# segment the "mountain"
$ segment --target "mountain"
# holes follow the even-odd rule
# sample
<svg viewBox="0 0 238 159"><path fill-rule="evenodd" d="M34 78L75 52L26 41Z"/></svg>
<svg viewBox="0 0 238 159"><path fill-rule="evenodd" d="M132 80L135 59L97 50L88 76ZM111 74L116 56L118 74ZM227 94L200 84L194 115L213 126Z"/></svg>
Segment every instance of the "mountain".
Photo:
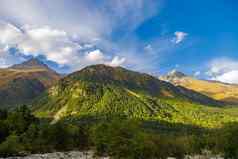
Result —
<svg viewBox="0 0 238 159"><path fill-rule="evenodd" d="M15 72L18 78L18 74L20 77L23 76L27 77L30 79L36 79L40 81L44 86L44 87L48 88L54 84L55 82L56 81L60 79L60 75L41 61L39 59L35 58L33 58L29 59L29 60L19 64L14 65L8 68L8 70Z"/></svg>
<svg viewBox="0 0 238 159"><path fill-rule="evenodd" d="M217 100L219 100L227 103L228 104L238 104L238 85L233 84L229 84L216 81L212 81L196 79L195 77L187 76L184 74L180 72L176 71L171 71L173 72L170 72L165 76L160 77L160 79L171 83L177 86L181 86L201 93Z"/></svg>
<svg viewBox="0 0 238 159"><path fill-rule="evenodd" d="M37 116L46 117L52 117L55 119L59 119L63 117L75 115L87 115L110 114L123 114L131 117L148 118L169 118L172 112L177 112L176 108L165 102L170 99L172 100L176 99L178 102L195 103L220 106L222 104L206 96L191 90L181 87L177 87L167 82L159 80L156 78L147 74L131 71L121 67L111 67L104 65L92 65L94 66L89 66L77 72L75 72L65 77L41 96L33 102L33 110Z"/></svg>
<svg viewBox="0 0 238 159"><path fill-rule="evenodd" d="M36 58L31 58L31 59L22 63L18 64L16 64L10 67L12 69L46 69L50 70L48 66L41 61Z"/></svg>
<svg viewBox="0 0 238 159"><path fill-rule="evenodd" d="M170 71L166 77L168 78L172 78L173 79L186 77L187 76L183 73L176 70L172 70L171 73Z"/></svg>
<svg viewBox="0 0 238 159"><path fill-rule="evenodd" d="M55 72L42 62L37 59L33 58L29 60L20 64L14 65L11 67L4 69L0 69L0 106L3 107L13 107L17 105L28 104L29 102L40 94L55 83L56 81L60 79L60 75Z"/></svg>

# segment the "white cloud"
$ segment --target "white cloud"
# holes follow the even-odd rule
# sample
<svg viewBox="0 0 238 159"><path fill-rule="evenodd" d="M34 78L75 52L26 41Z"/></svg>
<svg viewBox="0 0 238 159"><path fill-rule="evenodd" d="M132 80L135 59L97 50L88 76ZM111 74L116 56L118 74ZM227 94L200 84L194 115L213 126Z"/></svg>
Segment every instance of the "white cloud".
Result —
<svg viewBox="0 0 238 159"><path fill-rule="evenodd" d="M78 57L77 52L81 47L80 45L70 40L70 36L64 31L50 28L49 26L45 26L43 27L30 27L24 28L24 34L22 34L22 41L18 43L18 48L21 50L23 54L28 55L38 56L39 55L43 55L49 60L56 62L61 65L78 62Z"/></svg>
<svg viewBox="0 0 238 159"><path fill-rule="evenodd" d="M16 26L15 28L15 26L8 23L0 22L0 43L3 44L14 44L18 43L22 35L21 29L20 31Z"/></svg>
<svg viewBox="0 0 238 159"><path fill-rule="evenodd" d="M217 58L219 59L215 59L211 61L210 60L209 67L209 71L207 73L210 77L211 80L215 80L227 83L233 83L238 84L238 61L228 58Z"/></svg>
<svg viewBox="0 0 238 159"><path fill-rule="evenodd" d="M117 66L122 64L126 59L122 58L117 57L119 56L107 55L99 49L93 48L94 44L87 43L82 45L77 42L72 41L70 36L64 31L52 28L48 26L40 27L32 27L28 26L26 27L22 27L21 30L14 26L8 23L0 23L0 33L5 36L0 36L0 56L1 60L0 62L0 66L4 67L8 66L12 61L12 65L16 61L17 57L15 57L8 52L9 47L17 47L19 50L19 54L26 55L26 56L30 55L35 56L41 55L45 56L47 60L53 61L57 63L61 66L65 65L70 66L72 70L79 69L87 65L101 63L108 64L113 66Z"/></svg>
<svg viewBox="0 0 238 159"><path fill-rule="evenodd" d="M179 31L177 31L173 34L176 36L172 39L172 43L173 42L177 44L183 41L186 37L187 35L188 37L188 33L183 32Z"/></svg>
<svg viewBox="0 0 238 159"><path fill-rule="evenodd" d="M194 74L195 77L197 77L201 75L201 72L200 71L196 71Z"/></svg>
<svg viewBox="0 0 238 159"><path fill-rule="evenodd" d="M54 28L56 27L60 29L60 30L64 30L70 33L75 33L79 34L81 38L87 38L91 39L109 35L118 28L125 28L125 30L130 30L135 28L144 21L149 18L157 14L160 10L161 2L152 0L116 0L110 1L106 0L102 0L98 3L93 0L81 0L77 1L69 0L21 0L21 4L18 0L1 0L0 11L0 15L1 19L6 20L14 21L18 24L25 25L25 24L42 26L46 25Z"/></svg>
<svg viewBox="0 0 238 159"><path fill-rule="evenodd" d="M232 70L234 71L227 72L218 76L212 79L214 80L221 81L221 82L230 83L238 84L238 70Z"/></svg>
<svg viewBox="0 0 238 159"><path fill-rule="evenodd" d="M52 0L48 1L42 0L21 0L21 3L18 2L18 0L1 0L0 11L0 15L1 19L6 20L14 21L18 24L25 25L25 24L41 26L47 25L48 26L60 28L60 30L66 30L67 32L79 34L81 38L91 38L99 36L103 33L104 29L110 29L107 23L104 19L103 15L102 15L96 10L94 10L88 6L87 2L80 1L74 2L74 6L71 2L63 0ZM80 10L80 14L76 13Z"/></svg>
<svg viewBox="0 0 238 159"><path fill-rule="evenodd" d="M155 1L153 0L116 0L110 1L106 0L108 1L104 1L103 7L107 14L111 15L106 17L111 17L107 20L110 20L113 27L117 28L118 27L130 30L132 30L142 23L142 22L151 17L157 14L160 10L160 8L162 4L160 0Z"/></svg>
<svg viewBox="0 0 238 159"><path fill-rule="evenodd" d="M93 63L85 58L85 52L90 52L98 49L103 50L104 59L99 62L114 65L126 64L130 63L130 68L144 71L148 66L147 70L155 66L150 62L158 63L158 58L155 58L150 55L143 55L145 50L141 46L141 42L137 42L129 43L136 37L131 37L123 38L135 30L141 24L145 21L158 14L161 7L161 1L147 0L112 0L114 1L103 0L99 2L92 0L83 1L63 0L41 0L21 0L21 4L16 0L1 0L0 11L0 20L11 22L10 27L13 27L17 30L12 29L11 33L6 34L5 45L11 46L16 45L24 55L34 55L32 56L44 55L49 60L56 62L61 65L69 65L74 70L79 69L84 66ZM122 34L120 39L115 44L112 40L114 35L118 33L118 28ZM158 50L157 45L152 44L153 48ZM4 29L0 28L0 33ZM133 46L133 52L131 49Z"/></svg>
<svg viewBox="0 0 238 159"><path fill-rule="evenodd" d="M86 52L85 57L85 61L83 62L87 62L89 64L96 64L100 63L105 64L110 66L115 67L119 66L125 63L126 59L127 58L116 56L112 57L114 58L110 58L110 57L105 55L101 50L97 49L95 50L94 50L90 52Z"/></svg>
<svg viewBox="0 0 238 159"><path fill-rule="evenodd" d="M121 65L127 60L125 58L121 58L117 56L115 56L112 60L112 61L107 64L111 66L113 67L116 67Z"/></svg>
<svg viewBox="0 0 238 159"><path fill-rule="evenodd" d="M101 50L98 49L87 53L86 54L86 59L91 62L98 63L102 62L104 59L105 58L103 52L102 54Z"/></svg>
<svg viewBox="0 0 238 159"><path fill-rule="evenodd" d="M153 51L153 48L151 44L149 44L145 46L144 49L145 51L150 53L151 52Z"/></svg>
<svg viewBox="0 0 238 159"><path fill-rule="evenodd" d="M43 40L46 38L65 38L67 36L66 32L60 30L52 29L48 26L46 26L39 28L30 28L29 26L25 28L29 30L27 30L27 33L32 39Z"/></svg>
<svg viewBox="0 0 238 159"><path fill-rule="evenodd" d="M209 63L211 69L209 70L213 73L217 74L231 71L235 69L235 70L237 69L238 71L238 61L236 61L232 59L223 57L224 58L218 58L211 61L210 64Z"/></svg>

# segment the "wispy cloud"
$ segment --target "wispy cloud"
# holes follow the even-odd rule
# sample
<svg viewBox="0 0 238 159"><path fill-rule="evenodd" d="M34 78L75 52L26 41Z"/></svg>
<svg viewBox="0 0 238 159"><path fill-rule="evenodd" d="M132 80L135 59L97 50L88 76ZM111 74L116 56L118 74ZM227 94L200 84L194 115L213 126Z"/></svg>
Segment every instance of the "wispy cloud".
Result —
<svg viewBox="0 0 238 159"><path fill-rule="evenodd" d="M197 77L201 75L201 72L200 71L196 71L195 73L194 71L194 76Z"/></svg>
<svg viewBox="0 0 238 159"><path fill-rule="evenodd" d="M151 44L149 44L145 46L144 49L145 51L149 53L153 52L153 48Z"/></svg>
<svg viewBox="0 0 238 159"><path fill-rule="evenodd" d="M123 57L121 58L117 56L116 56L110 61L112 62L107 63L108 65L113 66L113 67L122 65L124 62L125 64L126 58Z"/></svg>
<svg viewBox="0 0 238 159"><path fill-rule="evenodd" d="M211 80L215 80L227 83L234 83L238 84L238 61L229 58L223 57L222 58L218 58L213 60L209 62L209 71L207 73Z"/></svg>
<svg viewBox="0 0 238 159"><path fill-rule="evenodd" d="M161 4L161 1L147 0L112 0L114 1L103 0L99 2L95 2L94 0L80 0L76 1L72 0L26 0L21 0L21 4L16 0L2 0L0 7L0 17L6 20L14 21L16 23L22 25L26 24L38 26L43 26L47 25L73 34L79 34L81 38L93 38L105 36L108 37L111 33L119 28L124 28L124 31L128 31L135 28L142 23L147 19L155 15L159 12L159 8Z"/></svg>
<svg viewBox="0 0 238 159"><path fill-rule="evenodd" d="M172 43L173 42L176 44L178 44L182 42L188 35L188 33L180 31L176 31L174 34L176 36L172 39Z"/></svg>
<svg viewBox="0 0 238 159"><path fill-rule="evenodd" d="M123 65L139 71L150 72L158 71L158 65L163 58L162 56L176 47L171 41L171 36L163 35L145 43L137 39L133 34L136 28L160 12L161 1L147 0L116 0L112 1L102 0L100 3L93 0L81 0L77 1L71 0L40 0L22 0L20 4L15 0L2 0L0 8L0 19L4 20L6 24L1 24L0 29L0 33L4 32L4 36L0 37L2 47L16 47L19 51L19 55L30 56L44 56L47 60L55 62L61 66L69 66L71 72L91 64L104 63L113 66ZM173 40L175 44L182 42L188 34L184 32L177 31ZM115 34L121 33L118 38L114 42ZM14 63L9 57L6 63ZM5 55L9 51L5 51Z"/></svg>
<svg viewBox="0 0 238 159"><path fill-rule="evenodd" d="M135 56L139 57L136 52L130 54L131 59L126 58L125 50L130 50L130 48L126 48L126 46L112 40L114 34L121 30L125 35L133 31L145 21L154 16L160 11L161 2L152 0L117 0L111 1L103 0L99 2L95 2L94 0L81 0L77 1L71 0L49 0L23 0L19 4L17 0L2 0L0 7L0 20L5 21L0 25L1 41L0 42L3 47L9 46L18 48L21 54L37 56L41 55L45 56L47 60L53 61L61 65L69 65L73 70L78 69L86 65L93 63L105 63L113 66L120 65L127 63L134 63L135 59ZM131 38L125 38L127 39L124 43L131 41ZM134 47L140 46L137 43ZM6 50L4 54L8 52ZM9 62L13 60L8 60Z"/></svg>
<svg viewBox="0 0 238 159"><path fill-rule="evenodd" d="M0 23L0 34L3 36L0 36L0 43L2 47L1 49L0 56L2 60L1 64L3 68L9 63L14 61L12 60L17 58L9 54L9 49L14 47L18 49L19 55L32 56L38 56L43 55L46 59L57 63L60 65L66 65L71 66L72 70L78 69L84 66L91 64L103 63L108 64L112 63L113 67L122 64L125 60L121 61L118 56L108 55L104 53L99 49L91 43L91 44L80 42L79 40L75 41L73 37L69 34L64 31L60 30L54 29L48 26L40 27L41 28L25 26L21 28L18 28L9 23Z"/></svg>

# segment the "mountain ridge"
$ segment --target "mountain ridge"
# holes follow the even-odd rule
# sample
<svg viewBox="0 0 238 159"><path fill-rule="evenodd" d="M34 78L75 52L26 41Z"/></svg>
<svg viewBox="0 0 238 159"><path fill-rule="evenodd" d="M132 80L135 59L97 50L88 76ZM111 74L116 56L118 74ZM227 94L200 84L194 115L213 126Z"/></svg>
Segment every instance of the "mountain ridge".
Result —
<svg viewBox="0 0 238 159"><path fill-rule="evenodd" d="M27 104L32 100L39 95L48 88L61 78L60 75L53 70L48 67L47 65L40 61L36 59L30 59L20 64L14 65L8 68L2 69L0 69L0 103L1 107L12 108L13 108L18 105Z"/></svg>
<svg viewBox="0 0 238 159"><path fill-rule="evenodd" d="M19 64L15 64L15 65L8 67L11 69L27 69L40 68L44 68L49 69L49 67L41 61L39 59L35 58L32 58Z"/></svg>
<svg viewBox="0 0 238 159"><path fill-rule="evenodd" d="M181 77L175 76L171 76L169 72L167 75L159 77L159 79L169 82L175 85L184 87L201 93L217 100L219 100L227 103L228 104L237 105L238 103L238 85L236 84L230 84L222 82L216 81L207 80L199 79L195 78L197 77L189 76L185 76Z"/></svg>
<svg viewBox="0 0 238 159"><path fill-rule="evenodd" d="M94 65L86 67L63 78L40 97L33 103L34 112L39 116L43 116L52 117L57 120L66 116L77 115L109 113L110 114L117 113L121 113L128 116L149 118L158 116L157 114L167 116L166 110L175 111L173 107L162 100L165 99L177 99L183 101L214 105L219 106L223 104L206 96L188 89L181 87L177 87L167 82L159 80L157 78L147 74L128 70L121 67L112 67L100 64L101 65Z"/></svg>

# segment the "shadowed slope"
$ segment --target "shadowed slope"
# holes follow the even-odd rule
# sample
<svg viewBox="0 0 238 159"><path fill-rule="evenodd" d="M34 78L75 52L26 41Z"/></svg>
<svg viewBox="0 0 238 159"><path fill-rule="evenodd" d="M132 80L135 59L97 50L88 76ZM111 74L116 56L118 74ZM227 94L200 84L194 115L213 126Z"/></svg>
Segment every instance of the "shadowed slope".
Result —
<svg viewBox="0 0 238 159"><path fill-rule="evenodd" d="M15 65L9 68L4 69L0 69L0 103L1 107L14 107L18 105L27 104L32 100L39 95L45 90L51 86L58 80L60 79L60 75L58 74L40 61L36 59L30 59L29 61L23 62L25 63Z"/></svg>

